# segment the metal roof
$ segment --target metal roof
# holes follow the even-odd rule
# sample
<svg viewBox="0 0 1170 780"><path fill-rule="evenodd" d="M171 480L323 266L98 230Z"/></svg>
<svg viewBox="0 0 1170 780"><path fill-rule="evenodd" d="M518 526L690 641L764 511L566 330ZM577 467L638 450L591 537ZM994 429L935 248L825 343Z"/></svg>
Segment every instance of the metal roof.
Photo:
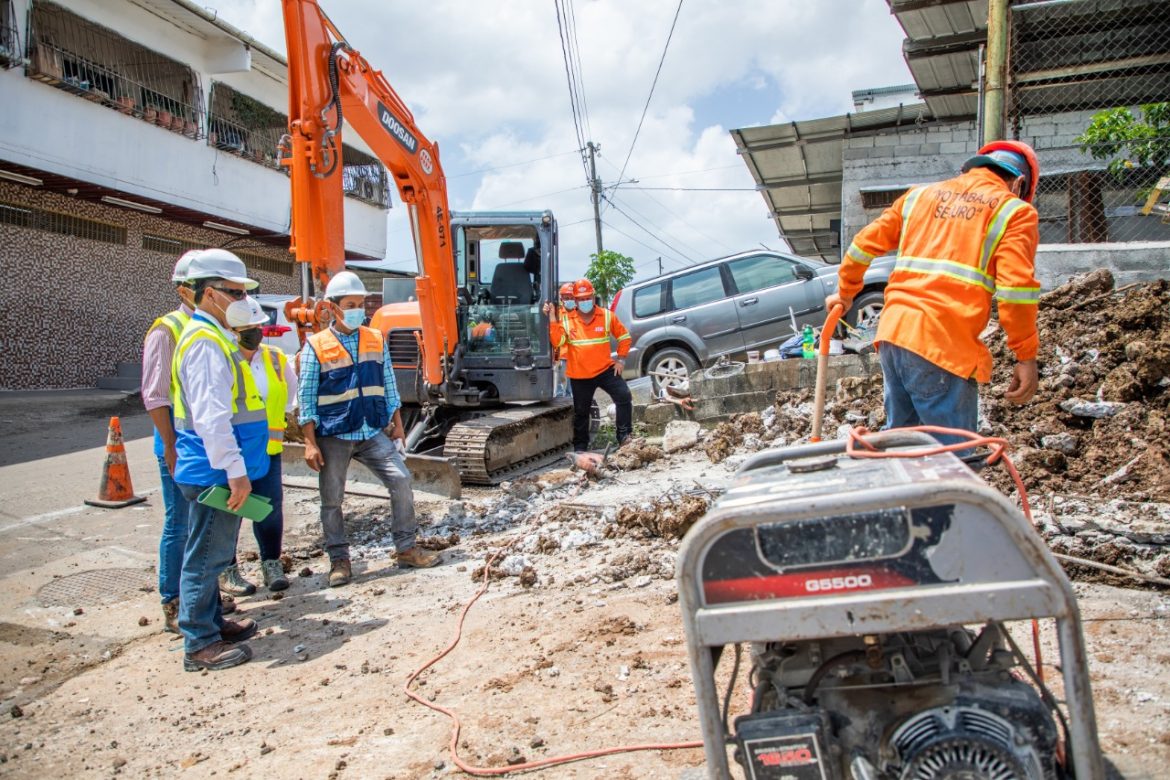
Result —
<svg viewBox="0 0 1170 780"><path fill-rule="evenodd" d="M985 42L988 11L988 0L887 0L891 11L907 34L903 47L904 57L922 97L934 116L941 118L971 118L977 114L977 83L979 75L979 46Z"/></svg>
<svg viewBox="0 0 1170 780"><path fill-rule="evenodd" d="M839 222L842 209L841 197L843 141L850 133L894 127L931 118L926 104L917 104L784 124L732 130L731 135L763 195L780 233L794 253L834 263L840 260L839 233L833 223Z"/></svg>

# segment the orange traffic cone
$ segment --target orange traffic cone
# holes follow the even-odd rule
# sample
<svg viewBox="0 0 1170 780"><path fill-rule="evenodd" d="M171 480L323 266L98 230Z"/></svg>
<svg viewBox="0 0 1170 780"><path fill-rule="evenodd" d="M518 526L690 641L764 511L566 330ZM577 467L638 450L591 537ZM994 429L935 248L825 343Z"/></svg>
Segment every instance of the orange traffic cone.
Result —
<svg viewBox="0 0 1170 780"><path fill-rule="evenodd" d="M106 453L98 499L86 499L84 504L106 508L118 508L146 501L144 497L135 496L133 490L123 442L123 437L119 417L111 417L106 448Z"/></svg>

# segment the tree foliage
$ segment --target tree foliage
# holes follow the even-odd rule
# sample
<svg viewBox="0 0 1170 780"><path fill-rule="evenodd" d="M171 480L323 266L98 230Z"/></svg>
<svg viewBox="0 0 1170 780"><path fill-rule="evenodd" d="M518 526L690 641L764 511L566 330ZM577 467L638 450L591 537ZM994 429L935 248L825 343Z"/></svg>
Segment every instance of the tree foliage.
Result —
<svg viewBox="0 0 1170 780"><path fill-rule="evenodd" d="M1076 140L1081 146L1081 150L1096 159L1110 160L1108 170L1119 178L1127 169L1150 167L1160 168L1170 165L1170 102L1141 105L1138 117L1127 108L1113 108L1095 114L1087 128Z"/></svg>
<svg viewBox="0 0 1170 780"><path fill-rule="evenodd" d="M597 294L601 297L603 303L608 304L614 294L628 283L635 275L634 259L617 252L609 250L604 250L599 253L591 254L591 262L585 276L593 285Z"/></svg>

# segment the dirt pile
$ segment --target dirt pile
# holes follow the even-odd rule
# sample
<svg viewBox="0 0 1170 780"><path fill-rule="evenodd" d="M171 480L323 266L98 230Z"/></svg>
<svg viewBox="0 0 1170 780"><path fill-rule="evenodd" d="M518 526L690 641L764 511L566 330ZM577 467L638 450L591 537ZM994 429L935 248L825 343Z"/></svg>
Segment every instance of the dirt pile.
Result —
<svg viewBox="0 0 1170 780"><path fill-rule="evenodd" d="M742 414L733 415L729 421L721 423L703 439L701 447L712 463L719 463L725 460L741 446L751 451L759 450L766 441L771 441L774 437L775 426L767 424L761 412L751 412Z"/></svg>
<svg viewBox="0 0 1170 780"><path fill-rule="evenodd" d="M619 509L616 516L616 526L606 527L607 535L613 535L622 531L630 535L641 538L659 537L669 539L681 539L693 524L703 516L709 504L705 497L693 495L684 495L677 498L667 496L651 503L624 506Z"/></svg>
<svg viewBox="0 0 1170 780"><path fill-rule="evenodd" d="M644 438L632 438L608 458L607 465L623 471L630 471L639 469L650 463L656 462L664 457L665 453L661 447L648 444Z"/></svg>

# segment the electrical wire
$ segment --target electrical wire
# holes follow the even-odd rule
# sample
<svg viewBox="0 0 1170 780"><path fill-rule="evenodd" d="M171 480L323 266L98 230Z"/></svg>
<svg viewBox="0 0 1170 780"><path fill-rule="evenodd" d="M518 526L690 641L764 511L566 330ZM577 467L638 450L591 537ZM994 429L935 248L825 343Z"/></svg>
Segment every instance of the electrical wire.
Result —
<svg viewBox="0 0 1170 780"><path fill-rule="evenodd" d="M580 102L581 113L583 117L585 130L588 138L592 138L592 132L588 105L583 78L583 68L576 22L574 0L562 0L567 6L568 12L567 16L570 33L569 39L571 44L570 49L576 68L576 77Z"/></svg>
<svg viewBox="0 0 1170 780"><path fill-rule="evenodd" d="M648 187L626 186L626 190L647 192L652 191L700 192L758 192L757 188L751 187Z"/></svg>
<svg viewBox="0 0 1170 780"><path fill-rule="evenodd" d="M687 259L692 263L698 262L694 258L672 245L644 226L632 217L619 206L611 200L611 198L607 197L604 199L620 214L656 241L667 247L673 252Z"/></svg>
<svg viewBox="0 0 1170 780"><path fill-rule="evenodd" d="M664 260L669 260L677 264L681 267L687 267L692 264L662 252L661 248L656 248L646 243L615 226L608 222L603 220L602 224L606 227L647 249L656 253L660 253ZM655 261L646 261L649 262L657 262ZM589 221L593 221L591 217Z"/></svg>
<svg viewBox="0 0 1170 780"><path fill-rule="evenodd" d="M591 182L588 163L585 155L586 139L582 126L571 54L566 38L565 22L562 17L562 11L560 0L554 0L558 28L569 93L571 111L577 143L578 150L580 154L586 181L591 187Z"/></svg>
<svg viewBox="0 0 1170 780"><path fill-rule="evenodd" d="M457 174L445 176L449 180L511 168L524 166L537 162L556 158L573 154L579 154L579 149L574 149L527 160L485 168L479 169Z"/></svg>

